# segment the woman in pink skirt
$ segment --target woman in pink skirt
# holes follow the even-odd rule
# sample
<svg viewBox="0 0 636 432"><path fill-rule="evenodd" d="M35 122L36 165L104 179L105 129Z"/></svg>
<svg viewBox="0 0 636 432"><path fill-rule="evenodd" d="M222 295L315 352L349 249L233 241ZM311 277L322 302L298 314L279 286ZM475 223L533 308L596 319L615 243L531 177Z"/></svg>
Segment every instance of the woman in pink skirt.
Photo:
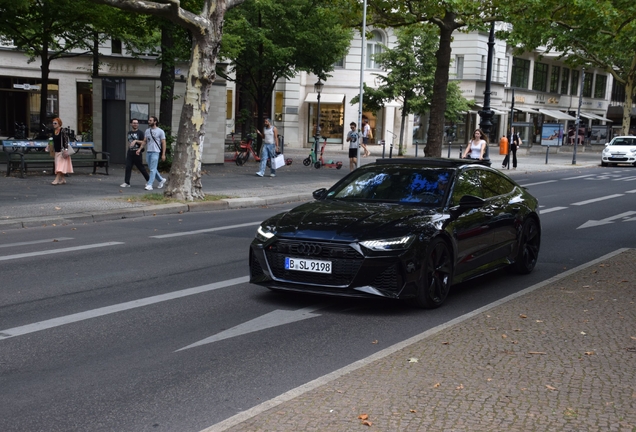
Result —
<svg viewBox="0 0 636 432"><path fill-rule="evenodd" d="M60 118L54 118L52 122L54 131L53 140L53 144L55 152L55 171L56 177L51 185L66 184L66 181L64 175L68 173L73 173L73 169L70 155L65 154L64 149L69 147L69 140L67 135L62 129L62 122Z"/></svg>

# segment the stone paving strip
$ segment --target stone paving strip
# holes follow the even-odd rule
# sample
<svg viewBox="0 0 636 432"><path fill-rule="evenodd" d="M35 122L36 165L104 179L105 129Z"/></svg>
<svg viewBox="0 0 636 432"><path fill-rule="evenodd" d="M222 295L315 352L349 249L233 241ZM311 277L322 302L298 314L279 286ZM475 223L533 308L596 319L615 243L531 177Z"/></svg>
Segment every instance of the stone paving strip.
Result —
<svg viewBox="0 0 636 432"><path fill-rule="evenodd" d="M390 354L308 390L259 412L258 407L213 426L205 431L462 431L636 431L636 272L636 249L620 251L573 270L489 308L483 308L473 316L431 334Z"/></svg>

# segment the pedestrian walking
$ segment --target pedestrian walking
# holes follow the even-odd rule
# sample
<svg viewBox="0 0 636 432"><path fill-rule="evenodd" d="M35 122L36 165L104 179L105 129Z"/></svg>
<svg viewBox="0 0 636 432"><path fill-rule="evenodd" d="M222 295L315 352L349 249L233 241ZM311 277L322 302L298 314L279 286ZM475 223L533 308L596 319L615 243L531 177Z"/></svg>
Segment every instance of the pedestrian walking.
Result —
<svg viewBox="0 0 636 432"><path fill-rule="evenodd" d="M487 137L480 129L476 129L473 134L473 136L465 150L463 156L463 158L483 160L486 151L487 145Z"/></svg>
<svg viewBox="0 0 636 432"><path fill-rule="evenodd" d="M369 141L372 136L371 128L369 124L368 123L368 118L363 118L362 138L362 143L360 144L365 153L361 156L366 157L370 155L370 153L367 147L369 143Z"/></svg>
<svg viewBox="0 0 636 432"><path fill-rule="evenodd" d="M349 144L350 171L354 171L357 167L357 161L359 149L359 135L356 129L357 125L354 121L349 124L351 129L348 133L346 140Z"/></svg>
<svg viewBox="0 0 636 432"><path fill-rule="evenodd" d="M260 177L264 176L268 157L273 161L278 151L278 137L277 128L272 125L270 119L266 118L264 121L264 128L263 132L256 130L256 131L263 140L261 152L260 170L255 174ZM273 164L270 164L270 177L275 177L275 173L276 171Z"/></svg>
<svg viewBox="0 0 636 432"><path fill-rule="evenodd" d="M143 164L142 149L141 147L144 141L144 133L138 129L139 125L138 119L134 118L131 121L131 128L128 133L127 137L128 147L126 158L125 181L119 186L123 188L130 187L130 181L133 165L136 166L145 179L147 184L149 179L149 175Z"/></svg>
<svg viewBox="0 0 636 432"><path fill-rule="evenodd" d="M54 150L54 167L56 178L51 184L54 185L66 184L65 175L74 172L70 155L64 150L69 148L69 138L65 131L61 128L63 124L61 118L55 117L52 122L54 132L52 138Z"/></svg>
<svg viewBox="0 0 636 432"><path fill-rule="evenodd" d="M509 167L510 159L510 155L512 152L512 158L513 170L517 168L517 151L520 146L522 142L519 134L514 132L514 127L512 127L510 133L508 137L509 147L509 151L506 155L502 163L502 169Z"/></svg>
<svg viewBox="0 0 636 432"><path fill-rule="evenodd" d="M158 189L163 188L167 180L160 175L157 168L160 157L162 161L165 161L166 145L166 136L164 131L158 127L158 119L154 116L150 116L148 121L149 127L145 131L143 144L141 145L140 154L145 145L147 156L147 162L150 173L149 174L149 178L146 185L145 190L152 191L155 178L159 182Z"/></svg>

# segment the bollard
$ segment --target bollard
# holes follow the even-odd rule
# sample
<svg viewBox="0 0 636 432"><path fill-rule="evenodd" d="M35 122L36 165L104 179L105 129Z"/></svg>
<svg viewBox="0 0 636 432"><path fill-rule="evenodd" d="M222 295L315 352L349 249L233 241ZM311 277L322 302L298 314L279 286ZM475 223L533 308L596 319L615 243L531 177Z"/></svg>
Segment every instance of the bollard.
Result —
<svg viewBox="0 0 636 432"><path fill-rule="evenodd" d="M448 153L447 157L450 158L451 156L451 147L452 141L449 141L448 144Z"/></svg>
<svg viewBox="0 0 636 432"><path fill-rule="evenodd" d="M419 143L416 139L415 144L415 156L417 159L418 153L418 147Z"/></svg>
<svg viewBox="0 0 636 432"><path fill-rule="evenodd" d="M550 146L548 146L550 145L546 146L546 155L545 164L548 164L549 150Z"/></svg>
<svg viewBox="0 0 636 432"><path fill-rule="evenodd" d="M279 134L278 136L279 144L280 153L284 154L284 136Z"/></svg>
<svg viewBox="0 0 636 432"><path fill-rule="evenodd" d="M390 145L390 149L389 156L390 160L392 158L393 142L393 140Z"/></svg>
<svg viewBox="0 0 636 432"><path fill-rule="evenodd" d="M462 156L462 146L460 143L459 150L459 157L461 160Z"/></svg>
<svg viewBox="0 0 636 432"><path fill-rule="evenodd" d="M381 140L380 143L382 146L382 159L386 158L385 157L385 146L386 142L385 140Z"/></svg>

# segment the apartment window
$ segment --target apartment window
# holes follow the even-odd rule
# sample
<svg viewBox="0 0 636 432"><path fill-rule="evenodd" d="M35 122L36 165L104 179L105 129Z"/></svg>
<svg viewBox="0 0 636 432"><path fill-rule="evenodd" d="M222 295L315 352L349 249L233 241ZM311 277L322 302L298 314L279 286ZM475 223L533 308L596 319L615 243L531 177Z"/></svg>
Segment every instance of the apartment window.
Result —
<svg viewBox="0 0 636 432"><path fill-rule="evenodd" d="M502 81L501 76L501 59L497 59L497 66L496 73L497 75L495 79L496 81L500 82Z"/></svg>
<svg viewBox="0 0 636 432"><path fill-rule="evenodd" d="M464 61L464 56L462 55L458 55L455 62L456 64L456 78L459 79L463 79Z"/></svg>
<svg viewBox="0 0 636 432"><path fill-rule="evenodd" d="M591 97L592 95L592 90L593 74L589 73L584 75L583 92L583 97Z"/></svg>
<svg viewBox="0 0 636 432"><path fill-rule="evenodd" d="M607 81L607 76L605 75L596 75L596 79L594 91L594 97L597 98L605 98Z"/></svg>
<svg viewBox="0 0 636 432"><path fill-rule="evenodd" d="M111 39L111 53L114 54L122 54L122 41L118 39Z"/></svg>
<svg viewBox="0 0 636 432"><path fill-rule="evenodd" d="M523 59L514 57L513 62L511 76L511 87L528 88L529 79L529 75L530 61Z"/></svg>
<svg viewBox="0 0 636 432"><path fill-rule="evenodd" d="M567 94L569 86L569 78L570 72L569 68L564 67L563 70L561 80L561 94Z"/></svg>
<svg viewBox="0 0 636 432"><path fill-rule="evenodd" d="M556 66L552 66L551 76L550 83L550 92L554 93L558 93L559 77L560 71L560 67Z"/></svg>
<svg viewBox="0 0 636 432"><path fill-rule="evenodd" d="M366 65L366 69L378 69L381 67L375 62L374 56L382 52L382 48L383 40L382 34L378 31L374 30L371 38L367 40Z"/></svg>
<svg viewBox="0 0 636 432"><path fill-rule="evenodd" d="M570 95L578 95L579 72L578 70L577 70L572 70L572 76L570 90Z"/></svg>
<svg viewBox="0 0 636 432"><path fill-rule="evenodd" d="M534 68L533 85L532 89L537 91L541 91L543 92L547 91L548 75L548 70L549 66L547 64L535 62Z"/></svg>
<svg viewBox="0 0 636 432"><path fill-rule="evenodd" d="M334 66L332 67L337 68L344 68L345 62L345 58L343 57L332 65Z"/></svg>

